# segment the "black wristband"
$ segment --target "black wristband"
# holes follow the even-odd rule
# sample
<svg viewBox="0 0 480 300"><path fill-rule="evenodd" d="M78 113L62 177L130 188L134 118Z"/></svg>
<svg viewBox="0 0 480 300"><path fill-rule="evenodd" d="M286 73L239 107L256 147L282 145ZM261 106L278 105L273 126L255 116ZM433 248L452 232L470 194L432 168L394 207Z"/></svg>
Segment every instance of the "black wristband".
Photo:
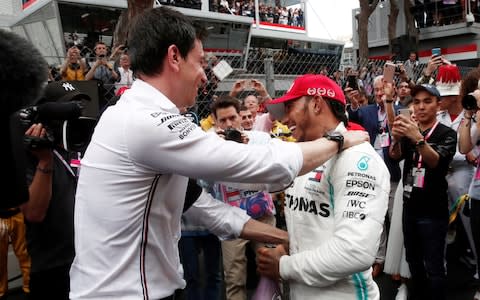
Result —
<svg viewBox="0 0 480 300"><path fill-rule="evenodd" d="M37 167L36 169L41 172L45 174L49 174L53 172L53 169L51 168L45 168Z"/></svg>

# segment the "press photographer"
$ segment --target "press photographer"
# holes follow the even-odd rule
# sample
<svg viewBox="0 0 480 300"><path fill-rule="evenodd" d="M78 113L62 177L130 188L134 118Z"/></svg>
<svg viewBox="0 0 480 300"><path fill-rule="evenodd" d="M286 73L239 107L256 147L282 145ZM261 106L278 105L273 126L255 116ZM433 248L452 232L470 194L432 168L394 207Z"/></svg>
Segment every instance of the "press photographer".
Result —
<svg viewBox="0 0 480 300"><path fill-rule="evenodd" d="M15 207L28 200L28 191L25 179L25 158L23 150L23 138L24 132L18 124L13 124L9 117L22 107L32 104L41 94L43 85L48 80L48 70L47 63L36 48L28 41L14 33L0 30L0 56L4 58L0 64L0 102L2 106L1 113L1 126L4 130L3 138L7 140L3 142L2 152L4 161L3 169L6 175L8 174L2 182L2 191L6 193L0 202L0 208L6 208Z"/></svg>
<svg viewBox="0 0 480 300"><path fill-rule="evenodd" d="M41 137L25 135L24 140L24 144L28 149L33 150L46 148L50 149L54 149L56 145L61 144L67 151L83 152L88 144L96 122L96 118L85 117L83 113L91 100L87 94L82 93L69 82L52 82L46 86L45 94L36 105L27 107L20 110L13 116L25 131L37 124L41 124L45 131L45 135Z"/></svg>
<svg viewBox="0 0 480 300"><path fill-rule="evenodd" d="M85 74L87 71L87 66L85 60L81 57L79 48L73 43L68 46L67 55L60 69L61 77L62 75L62 80L68 81L69 80L85 80Z"/></svg>
<svg viewBox="0 0 480 300"><path fill-rule="evenodd" d="M28 201L20 207L26 219L27 245L31 259L30 288L30 299L69 299L70 283L69 272L74 256L73 221L74 203L79 163L79 152L83 151L88 143L96 120L83 117L83 112L90 99L87 95L79 91L72 82L51 82L46 86L43 97L33 106L21 110L16 114L21 125L25 128L25 143L27 147L27 172L26 180L29 186L30 195ZM55 282L55 289L50 288Z"/></svg>

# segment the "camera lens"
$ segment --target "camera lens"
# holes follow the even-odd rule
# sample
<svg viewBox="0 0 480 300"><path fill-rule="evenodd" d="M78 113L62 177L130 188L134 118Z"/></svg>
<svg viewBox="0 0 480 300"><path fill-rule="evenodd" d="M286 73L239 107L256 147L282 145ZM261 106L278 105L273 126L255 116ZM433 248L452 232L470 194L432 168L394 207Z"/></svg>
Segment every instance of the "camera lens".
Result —
<svg viewBox="0 0 480 300"><path fill-rule="evenodd" d="M475 98L472 94L468 94L464 96L462 100L462 105L464 109L469 110L476 110L478 109L477 102Z"/></svg>

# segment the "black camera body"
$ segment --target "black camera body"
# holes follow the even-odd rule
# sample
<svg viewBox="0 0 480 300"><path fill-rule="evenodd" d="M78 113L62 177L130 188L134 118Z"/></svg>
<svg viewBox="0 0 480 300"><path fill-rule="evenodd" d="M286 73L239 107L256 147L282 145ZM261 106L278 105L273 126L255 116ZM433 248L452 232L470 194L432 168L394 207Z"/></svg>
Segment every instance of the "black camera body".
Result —
<svg viewBox="0 0 480 300"><path fill-rule="evenodd" d="M465 95L462 100L462 107L466 110L478 110L477 101L475 97L474 98L473 93L468 93L470 94Z"/></svg>
<svg viewBox="0 0 480 300"><path fill-rule="evenodd" d="M50 102L36 106L27 107L20 110L14 116L24 132L34 124L41 122L46 130L46 136L43 138L25 135L24 140L24 145L29 149L36 149L53 148L54 145L62 140L62 132L65 121L78 119L81 115L82 111L82 106L81 102L74 101L66 103L60 103Z"/></svg>
<svg viewBox="0 0 480 300"><path fill-rule="evenodd" d="M224 130L224 132L225 140L229 140L234 141L239 143L243 143L243 141L241 132L233 128L228 128Z"/></svg>

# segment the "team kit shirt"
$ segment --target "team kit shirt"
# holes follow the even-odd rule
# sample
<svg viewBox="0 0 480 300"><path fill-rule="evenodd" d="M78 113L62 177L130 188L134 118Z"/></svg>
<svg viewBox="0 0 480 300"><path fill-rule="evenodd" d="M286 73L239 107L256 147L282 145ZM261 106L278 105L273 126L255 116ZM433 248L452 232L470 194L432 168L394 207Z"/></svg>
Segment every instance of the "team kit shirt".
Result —
<svg viewBox="0 0 480 300"><path fill-rule="evenodd" d="M249 183L273 182L274 184L261 186L262 190L273 191L286 188L291 183L302 167L303 157L299 145L273 140L266 146L246 145L224 140L217 136L205 133L202 129L180 114L174 104L162 93L142 80L136 80L115 105L108 108L102 115L83 159L76 196L74 217L75 239L75 257L70 271L71 283L70 299L159 299L172 295L176 289L182 289L186 286L178 251L178 242L181 236L181 219L188 178L201 178L212 181L235 181ZM249 218L245 211L214 199L204 191L196 202L185 213L189 219L208 228L212 232L223 238L237 238Z"/></svg>
<svg viewBox="0 0 480 300"><path fill-rule="evenodd" d="M382 159L368 142L348 148L311 172L296 178L293 185L285 191L285 214L290 243L290 255L280 258L280 272L282 279L290 281L290 296L291 300L352 299L380 299L379 290L371 275L371 266L375 260L387 208L390 188L390 175ZM341 123L336 130L342 132L346 129Z"/></svg>

